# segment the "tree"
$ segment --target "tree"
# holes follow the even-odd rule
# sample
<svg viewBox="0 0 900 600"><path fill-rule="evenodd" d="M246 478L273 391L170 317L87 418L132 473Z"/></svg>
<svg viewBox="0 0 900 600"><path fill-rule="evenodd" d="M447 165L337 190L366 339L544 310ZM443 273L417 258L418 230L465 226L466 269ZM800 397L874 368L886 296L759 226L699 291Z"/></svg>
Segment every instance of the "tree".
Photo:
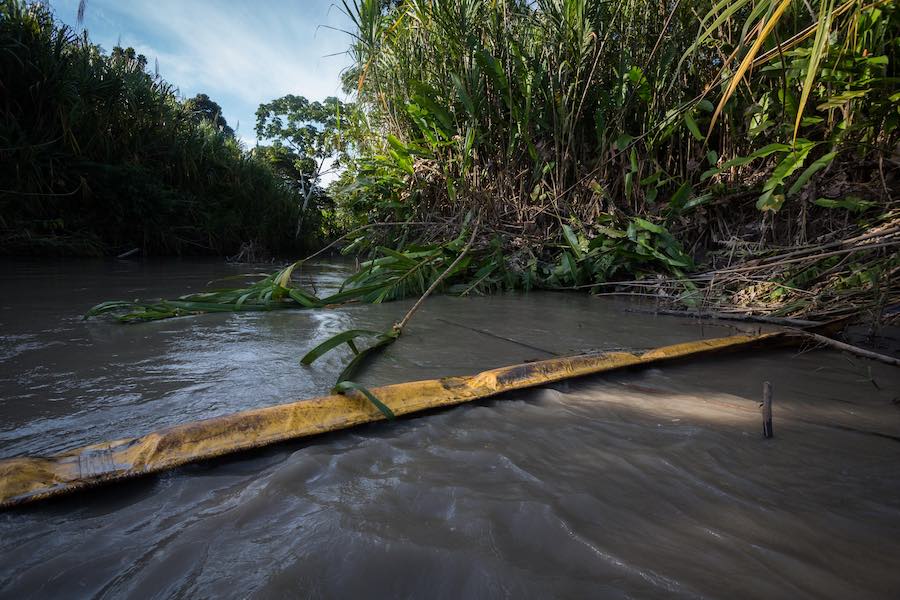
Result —
<svg viewBox="0 0 900 600"><path fill-rule="evenodd" d="M323 102L311 101L301 96L287 95L260 106L256 113L257 118L256 131L258 139L273 140L273 144L261 151L278 173L297 187L303 199L297 226L298 235L301 228L303 217L313 197L321 194L320 180L323 175L339 167L347 152L346 143L341 134L340 129L342 116L347 107L335 97L326 98Z"/></svg>
<svg viewBox="0 0 900 600"><path fill-rule="evenodd" d="M145 72L147 65L147 59L145 55L137 53L133 47L124 48L117 45L113 49L110 55L110 64L115 67L122 68L135 73L140 73L145 79L150 79L150 75Z"/></svg>
<svg viewBox="0 0 900 600"><path fill-rule="evenodd" d="M192 115L195 122L199 123L203 121L209 122L213 125L228 138L234 138L234 130L228 125L226 120L222 115L222 109L220 105L209 98L208 94L198 94L193 98L189 99L184 102L184 106Z"/></svg>

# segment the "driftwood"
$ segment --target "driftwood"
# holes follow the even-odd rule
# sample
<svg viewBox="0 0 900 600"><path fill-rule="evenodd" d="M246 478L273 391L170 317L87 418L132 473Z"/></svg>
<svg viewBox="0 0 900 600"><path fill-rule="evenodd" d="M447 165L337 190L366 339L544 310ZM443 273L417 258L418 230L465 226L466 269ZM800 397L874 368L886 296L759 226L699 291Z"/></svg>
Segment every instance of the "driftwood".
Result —
<svg viewBox="0 0 900 600"><path fill-rule="evenodd" d="M843 325L847 319L840 319L825 323L813 321L768 316L699 311L664 309L625 309L630 312L710 319L716 319L766 323L786 327L821 344L846 352L894 366L900 366L900 358L885 355L844 342L835 339L810 330L815 328L819 331L834 330L834 326Z"/></svg>
<svg viewBox="0 0 900 600"><path fill-rule="evenodd" d="M829 346L833 348L848 352L887 364L895 366L900 366L900 359L868 350L815 333L811 332L804 332L805 335L821 344Z"/></svg>
<svg viewBox="0 0 900 600"><path fill-rule="evenodd" d="M703 311L667 309L659 308L650 309L628 308L629 312L698 318L703 319L716 319L764 323L776 325L802 328L818 326L820 322L808 320L739 313L730 313Z"/></svg>

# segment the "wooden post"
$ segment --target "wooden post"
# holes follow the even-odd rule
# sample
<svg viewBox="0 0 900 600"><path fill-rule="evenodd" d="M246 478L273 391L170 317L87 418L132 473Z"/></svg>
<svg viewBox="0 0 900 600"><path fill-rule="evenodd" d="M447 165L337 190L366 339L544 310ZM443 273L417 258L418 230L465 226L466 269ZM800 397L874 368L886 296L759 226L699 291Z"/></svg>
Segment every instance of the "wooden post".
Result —
<svg viewBox="0 0 900 600"><path fill-rule="evenodd" d="M764 438L768 439L774 437L772 422L772 389L769 381L765 381L763 391L762 413L763 421L763 432Z"/></svg>

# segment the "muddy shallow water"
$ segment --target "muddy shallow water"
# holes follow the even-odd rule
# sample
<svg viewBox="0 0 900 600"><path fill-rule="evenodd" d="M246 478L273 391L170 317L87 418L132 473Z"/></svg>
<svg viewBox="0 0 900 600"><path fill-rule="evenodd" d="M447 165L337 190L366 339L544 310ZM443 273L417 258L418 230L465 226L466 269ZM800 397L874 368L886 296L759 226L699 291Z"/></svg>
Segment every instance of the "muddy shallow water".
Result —
<svg viewBox="0 0 900 600"><path fill-rule="evenodd" d="M0 597L538 597L895 597L900 587L900 370L830 351L806 349L746 353L581 379L389 423L380 423L192 466L0 514ZM207 315L133 326L80 318L84 310L100 300L168 296L202 288L208 280L248 270L208 261L110 262L17 261L0 263L0 457L51 452L145 432L172 424L322 394L332 383L347 355L331 354L307 369L297 364L301 354L338 330L354 327L383 329L404 313L410 302L329 310ZM736 332L733 326L627 312L630 304L574 294L534 293L483 298L432 298L424 305L403 336L361 379L371 385L474 372L497 366L590 349L637 349ZM761 440L758 401L764 379L775 386L775 440ZM338 284L350 265L324 261L302 275L321 292Z"/></svg>

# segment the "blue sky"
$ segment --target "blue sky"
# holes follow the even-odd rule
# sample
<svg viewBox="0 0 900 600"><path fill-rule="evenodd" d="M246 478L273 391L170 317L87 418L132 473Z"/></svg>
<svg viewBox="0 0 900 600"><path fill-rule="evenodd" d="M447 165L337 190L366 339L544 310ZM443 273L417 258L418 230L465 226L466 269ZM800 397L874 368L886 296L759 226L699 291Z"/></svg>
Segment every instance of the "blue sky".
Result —
<svg viewBox="0 0 900 600"><path fill-rule="evenodd" d="M204 92L223 107L223 115L248 147L255 144L255 111L260 103L291 93L318 100L333 95L342 97L339 74L350 62L345 53L351 39L347 34L326 27L350 30L350 21L331 0L88 0L83 24L93 42L99 44L108 52L118 43L124 47L131 46L146 56L151 69L157 59L161 76L178 87L183 98ZM75 27L78 0L49 0L58 18Z"/></svg>

